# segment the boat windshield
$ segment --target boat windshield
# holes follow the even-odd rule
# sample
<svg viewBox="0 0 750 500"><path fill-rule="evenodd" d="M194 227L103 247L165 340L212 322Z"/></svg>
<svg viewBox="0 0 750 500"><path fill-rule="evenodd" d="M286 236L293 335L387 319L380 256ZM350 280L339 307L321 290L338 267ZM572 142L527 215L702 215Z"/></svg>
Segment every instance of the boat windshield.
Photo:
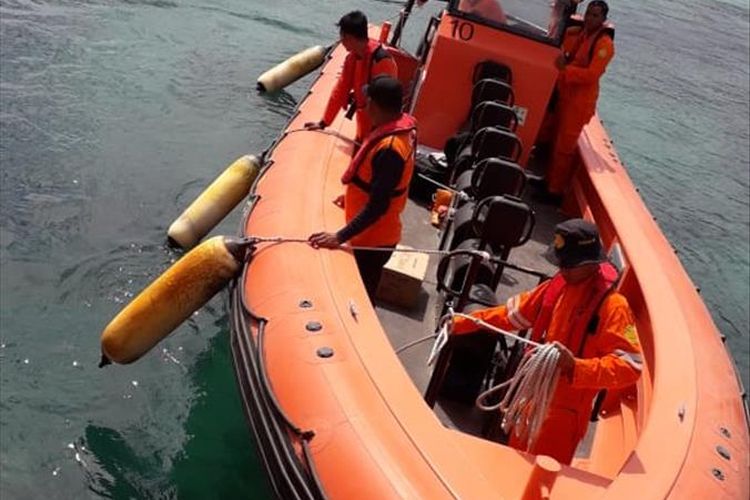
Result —
<svg viewBox="0 0 750 500"><path fill-rule="evenodd" d="M453 14L469 18L475 21L548 43L559 45L562 35L564 24L563 20L575 12L575 3L571 0L450 0L449 11Z"/></svg>

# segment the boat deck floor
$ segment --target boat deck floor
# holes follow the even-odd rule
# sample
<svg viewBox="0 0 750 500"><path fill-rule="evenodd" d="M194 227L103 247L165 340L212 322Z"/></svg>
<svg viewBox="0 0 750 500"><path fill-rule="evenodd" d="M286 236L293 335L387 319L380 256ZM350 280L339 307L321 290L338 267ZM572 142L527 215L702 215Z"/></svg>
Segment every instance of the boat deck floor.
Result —
<svg viewBox="0 0 750 500"><path fill-rule="evenodd" d="M420 338L434 333L442 305L442 298L436 289L436 273L439 255L430 255L428 268L416 306L408 309L377 301L376 312L395 350ZM523 200L535 209L536 221L531 238L526 244L511 250L508 261L514 264L550 274L554 273L555 267L542 256L552 240L554 226L565 218L556 207L538 203L530 197L536 190L528 186ZM410 200L402 216L403 230L402 244L415 248L435 249L439 246L440 232L430 224L430 210ZM442 423L448 427L479 436L487 414L471 406L439 399L434 410ZM430 379L432 367L426 365L433 343L431 339L399 352L398 356L417 388L424 394ZM538 278L507 268L495 293L501 304L510 297L522 291L533 288L538 282Z"/></svg>

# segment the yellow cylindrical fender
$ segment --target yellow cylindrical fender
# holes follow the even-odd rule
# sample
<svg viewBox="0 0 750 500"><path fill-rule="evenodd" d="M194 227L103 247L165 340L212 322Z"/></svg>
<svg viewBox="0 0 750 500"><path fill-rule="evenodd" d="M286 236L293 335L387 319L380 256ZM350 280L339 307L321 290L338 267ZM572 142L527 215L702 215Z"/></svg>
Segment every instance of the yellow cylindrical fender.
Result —
<svg viewBox="0 0 750 500"><path fill-rule="evenodd" d="M176 328L195 311L202 306L240 272L249 245L236 238L217 236L207 240L189 252L168 269L137 296L107 325L101 336L102 366L111 361L122 364L130 363L138 359Z"/></svg>
<svg viewBox="0 0 750 500"><path fill-rule="evenodd" d="M170 226L168 230L168 237L170 244L186 249L192 248L232 210L249 192L250 188L260 169L260 162L255 156L247 155L238 159L233 163L202 192L195 200Z"/></svg>
<svg viewBox="0 0 750 500"><path fill-rule="evenodd" d="M257 81L257 89L262 92L274 92L279 90L311 72L318 67L324 62L327 50L324 46L313 46L293 56L262 74Z"/></svg>

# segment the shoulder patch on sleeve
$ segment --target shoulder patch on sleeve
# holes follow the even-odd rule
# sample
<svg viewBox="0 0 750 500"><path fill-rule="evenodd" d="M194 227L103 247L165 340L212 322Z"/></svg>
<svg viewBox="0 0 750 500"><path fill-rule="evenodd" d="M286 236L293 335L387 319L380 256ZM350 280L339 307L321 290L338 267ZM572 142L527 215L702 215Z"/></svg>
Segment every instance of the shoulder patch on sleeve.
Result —
<svg viewBox="0 0 750 500"><path fill-rule="evenodd" d="M638 347L639 343L636 331L635 325L629 323L625 328L622 335L633 345Z"/></svg>
<svg viewBox="0 0 750 500"><path fill-rule="evenodd" d="M600 48L597 53L598 57L603 59L607 57L608 53L608 50L605 48Z"/></svg>

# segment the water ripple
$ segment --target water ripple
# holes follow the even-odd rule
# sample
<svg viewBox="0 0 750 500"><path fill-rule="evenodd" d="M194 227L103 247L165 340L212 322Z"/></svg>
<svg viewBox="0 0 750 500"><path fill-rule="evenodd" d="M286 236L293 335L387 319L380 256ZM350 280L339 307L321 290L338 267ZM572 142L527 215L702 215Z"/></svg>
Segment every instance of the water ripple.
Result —
<svg viewBox="0 0 750 500"><path fill-rule="evenodd" d="M62 303L92 303L106 297L109 301L122 305L130 301L135 295L176 261L178 255L166 246L149 243L130 243L120 245L100 254L91 255L61 268L57 285L58 301Z"/></svg>

